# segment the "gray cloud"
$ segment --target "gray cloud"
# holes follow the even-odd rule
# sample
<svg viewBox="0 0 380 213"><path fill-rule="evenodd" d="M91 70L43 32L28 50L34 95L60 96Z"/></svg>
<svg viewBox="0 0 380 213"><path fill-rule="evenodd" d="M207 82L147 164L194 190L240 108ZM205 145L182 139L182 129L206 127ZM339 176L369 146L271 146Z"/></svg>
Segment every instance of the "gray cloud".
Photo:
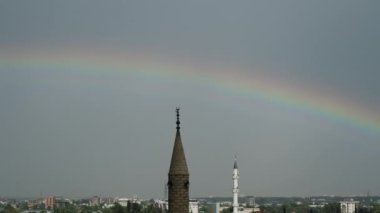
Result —
<svg viewBox="0 0 380 213"><path fill-rule="evenodd" d="M380 174L376 169L379 159L379 135L326 118L260 100L198 82L149 76L141 77L126 73L98 72L81 72L67 66L52 70L31 68L0 64L0 169L0 196L36 196L40 193L74 196L109 195L156 197L163 196L174 137L174 108L180 104L182 108L182 135L191 175L191 192L192 196L231 195L233 154L238 154L241 177L241 190L243 194L264 195L360 194L369 190L373 193L380 193L377 181ZM49 1L1 1L0 6L0 47L58 47L74 46L115 48L151 52L167 57L205 61L218 66L229 65L276 78L288 83L317 89L375 110L379 110L379 33L378 22L380 13L378 2L338 1L334 2L272 1L243 1L238 3L227 1L157 2ZM2 48L0 55L8 55Z"/></svg>

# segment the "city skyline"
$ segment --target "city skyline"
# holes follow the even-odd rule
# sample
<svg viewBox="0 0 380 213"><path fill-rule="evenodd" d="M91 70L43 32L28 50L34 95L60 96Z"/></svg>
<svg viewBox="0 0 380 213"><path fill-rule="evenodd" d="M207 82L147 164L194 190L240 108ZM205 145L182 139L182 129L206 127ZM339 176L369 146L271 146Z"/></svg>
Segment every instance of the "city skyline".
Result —
<svg viewBox="0 0 380 213"><path fill-rule="evenodd" d="M231 195L231 161L236 154L239 158L240 194L260 196L356 195L369 193L380 195L378 163L380 147L380 95L379 73L380 31L376 24L380 18L379 3L367 1L306 2L294 1L261 1L232 3L227 1L157 2L52 1L32 1L0 1L0 169L0 196L37 196L41 193L77 197L96 195L119 196L163 197L174 137L175 121L173 115L175 107L181 106L181 135L184 142L191 183L190 197Z"/></svg>

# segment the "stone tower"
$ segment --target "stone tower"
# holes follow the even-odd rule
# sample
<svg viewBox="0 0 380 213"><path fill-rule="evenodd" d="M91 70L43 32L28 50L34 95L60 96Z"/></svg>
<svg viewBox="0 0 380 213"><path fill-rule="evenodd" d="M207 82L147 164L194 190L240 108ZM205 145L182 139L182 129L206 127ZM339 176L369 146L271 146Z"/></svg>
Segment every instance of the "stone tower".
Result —
<svg viewBox="0 0 380 213"><path fill-rule="evenodd" d="M189 174L188 170L184 151L181 139L180 132L179 109L180 108L176 108L177 116L177 120L176 135L173 150L170 167L168 175L168 193L169 213L189 213Z"/></svg>

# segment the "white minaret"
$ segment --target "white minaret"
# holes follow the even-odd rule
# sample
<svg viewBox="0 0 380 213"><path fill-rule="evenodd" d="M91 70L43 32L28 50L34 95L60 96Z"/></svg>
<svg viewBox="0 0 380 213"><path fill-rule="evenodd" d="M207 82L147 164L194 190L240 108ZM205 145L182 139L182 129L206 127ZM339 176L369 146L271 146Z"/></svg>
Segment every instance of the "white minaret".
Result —
<svg viewBox="0 0 380 213"><path fill-rule="evenodd" d="M238 213L238 206L239 208L238 197L239 189L238 185L239 173L237 164L236 155L235 157L233 173L233 213Z"/></svg>

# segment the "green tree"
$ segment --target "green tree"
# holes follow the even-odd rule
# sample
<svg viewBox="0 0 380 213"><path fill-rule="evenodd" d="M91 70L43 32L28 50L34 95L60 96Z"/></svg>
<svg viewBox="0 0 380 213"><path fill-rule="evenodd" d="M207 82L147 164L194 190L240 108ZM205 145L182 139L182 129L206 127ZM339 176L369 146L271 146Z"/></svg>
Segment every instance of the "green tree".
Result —
<svg viewBox="0 0 380 213"><path fill-rule="evenodd" d="M2 213L17 213L18 212L11 204L7 204L1 212Z"/></svg>
<svg viewBox="0 0 380 213"><path fill-rule="evenodd" d="M376 203L378 204L374 204L372 209L372 213L380 213L380 204Z"/></svg>
<svg viewBox="0 0 380 213"><path fill-rule="evenodd" d="M75 205L69 204L71 205L67 205L62 207L55 207L53 210L54 213L77 213L78 211L78 210Z"/></svg>
<svg viewBox="0 0 380 213"><path fill-rule="evenodd" d="M80 208L79 212L82 213L92 213L93 212L93 208L92 207L83 205L84 206L80 206Z"/></svg>
<svg viewBox="0 0 380 213"><path fill-rule="evenodd" d="M140 212L147 213L165 213L165 211L160 208L159 207L154 205L155 204L151 204L147 205L147 207L142 211Z"/></svg>
<svg viewBox="0 0 380 213"><path fill-rule="evenodd" d="M321 211L319 212L324 213L339 213L340 211L340 204L338 203L329 203L325 205L323 206L325 207L321 208Z"/></svg>
<svg viewBox="0 0 380 213"><path fill-rule="evenodd" d="M103 213L113 213L112 208L113 207L109 208L102 208L101 211Z"/></svg>
<svg viewBox="0 0 380 213"><path fill-rule="evenodd" d="M266 213L283 213L283 206L269 205L271 206L262 206L260 207L260 211Z"/></svg>
<svg viewBox="0 0 380 213"><path fill-rule="evenodd" d="M118 203L115 203L113 207L111 207L111 209L112 213L127 213L126 209Z"/></svg>
<svg viewBox="0 0 380 213"><path fill-rule="evenodd" d="M28 207L28 203L26 202L19 202L21 203L17 204L17 208L22 211L23 210L28 210L29 208Z"/></svg>
<svg viewBox="0 0 380 213"><path fill-rule="evenodd" d="M128 213L139 213L143 212L141 211L142 209L141 205L140 205L137 203L128 202Z"/></svg>

